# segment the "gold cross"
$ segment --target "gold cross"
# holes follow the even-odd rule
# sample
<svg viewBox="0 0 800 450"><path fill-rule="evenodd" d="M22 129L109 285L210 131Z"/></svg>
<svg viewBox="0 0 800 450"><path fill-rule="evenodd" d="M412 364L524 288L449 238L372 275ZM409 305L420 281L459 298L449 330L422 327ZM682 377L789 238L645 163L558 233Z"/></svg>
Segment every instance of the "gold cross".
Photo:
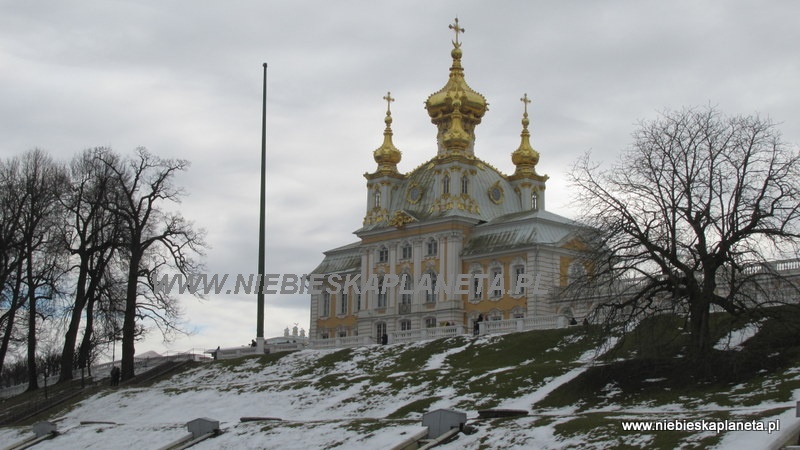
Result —
<svg viewBox="0 0 800 450"><path fill-rule="evenodd" d="M524 103L524 113L527 117L527 105L531 103L531 101L528 97L526 92L523 97L519 99Z"/></svg>
<svg viewBox="0 0 800 450"><path fill-rule="evenodd" d="M387 101L387 113L391 112L390 111L390 106L391 102L395 101L395 99L391 97L391 93L387 91L387 95L382 98Z"/></svg>
<svg viewBox="0 0 800 450"><path fill-rule="evenodd" d="M458 46L459 42L458 37L459 33L461 33L465 32L465 29L459 27L459 22L457 16L455 19L455 23L449 25L449 29L450 29L454 30L456 38L454 43Z"/></svg>

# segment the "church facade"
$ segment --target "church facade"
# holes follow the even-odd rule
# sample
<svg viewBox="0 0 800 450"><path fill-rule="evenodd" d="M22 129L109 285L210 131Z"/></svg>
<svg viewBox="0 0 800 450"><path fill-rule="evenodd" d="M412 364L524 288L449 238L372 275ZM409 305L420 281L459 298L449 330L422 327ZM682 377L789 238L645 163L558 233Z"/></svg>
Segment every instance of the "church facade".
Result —
<svg viewBox="0 0 800 450"><path fill-rule="evenodd" d="M437 147L428 161L406 174L398 170L402 152L393 144L391 97L388 93L383 142L373 153L377 168L366 175L366 205L363 226L354 232L359 241L324 252L324 259L312 273L318 277L355 277L363 283L377 279L378 289L360 289L323 284L320 292L311 295L310 339L318 347L381 342L381 338L393 342L471 332L480 319L480 330L546 328L566 325L567 320L584 317L589 311L558 301L558 292L585 269L576 257L580 249L575 222L546 210L546 176L537 172L540 155L531 145L526 94L523 98L520 145L508 154L516 168L513 174L505 174L479 158L475 143L476 130L488 108L486 99L467 84L461 61L463 52L458 37L460 30L457 22L449 27L456 31L449 76L444 87L429 96L424 105L436 129Z"/></svg>

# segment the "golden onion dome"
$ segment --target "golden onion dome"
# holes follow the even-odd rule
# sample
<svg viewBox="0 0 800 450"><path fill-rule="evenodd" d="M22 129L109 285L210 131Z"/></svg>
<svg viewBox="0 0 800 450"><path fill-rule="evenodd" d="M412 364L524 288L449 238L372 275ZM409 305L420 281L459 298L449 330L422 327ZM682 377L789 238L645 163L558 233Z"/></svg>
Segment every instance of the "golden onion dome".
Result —
<svg viewBox="0 0 800 450"><path fill-rule="evenodd" d="M458 38L459 34L465 30L459 27L457 17L454 24L448 26L456 33L451 53L452 63L448 80L444 87L429 96L425 103L425 107L432 121L439 129L438 141L440 155L453 153L458 154L472 154L475 139L474 130L488 109L488 103L483 95L473 90L466 82L464 78L464 70L461 64L463 54Z"/></svg>
<svg viewBox="0 0 800 450"><path fill-rule="evenodd" d="M515 174L520 175L536 175L535 168L539 161L540 156L538 152L531 147L530 140L530 133L528 129L530 122L528 118L527 106L530 102L526 94L520 99L525 104L525 108L522 121L523 129L521 133L521 142L519 148L512 153L512 161L517 167Z"/></svg>
<svg viewBox="0 0 800 450"><path fill-rule="evenodd" d="M386 116L384 120L386 127L384 131L384 140L382 145L374 151L373 155L375 160L378 165L378 172L397 172L396 164L400 162L402 154L400 150L396 148L392 141L392 137L393 133L391 128L392 120L390 109L390 103L394 101L389 92L384 98L387 102L387 109Z"/></svg>
<svg viewBox="0 0 800 450"><path fill-rule="evenodd" d="M488 103L484 96L471 88L466 82L464 76L464 70L461 64L462 51L458 42L454 41L454 47L451 53L453 60L448 81L444 87L429 96L425 103L425 107L433 123L437 124L450 119L453 112L458 108L462 115L462 120L472 124L478 124L488 108Z"/></svg>

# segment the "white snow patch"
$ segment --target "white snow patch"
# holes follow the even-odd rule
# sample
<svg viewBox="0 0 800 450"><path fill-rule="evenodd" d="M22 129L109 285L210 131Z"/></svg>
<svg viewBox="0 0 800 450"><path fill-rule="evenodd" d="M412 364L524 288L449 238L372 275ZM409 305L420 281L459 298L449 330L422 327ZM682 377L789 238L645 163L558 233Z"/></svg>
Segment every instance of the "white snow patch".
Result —
<svg viewBox="0 0 800 450"><path fill-rule="evenodd" d="M760 328L761 324L759 323L750 323L741 328L736 330L732 330L729 334L720 339L713 347L717 350L742 350L742 344L756 334Z"/></svg>

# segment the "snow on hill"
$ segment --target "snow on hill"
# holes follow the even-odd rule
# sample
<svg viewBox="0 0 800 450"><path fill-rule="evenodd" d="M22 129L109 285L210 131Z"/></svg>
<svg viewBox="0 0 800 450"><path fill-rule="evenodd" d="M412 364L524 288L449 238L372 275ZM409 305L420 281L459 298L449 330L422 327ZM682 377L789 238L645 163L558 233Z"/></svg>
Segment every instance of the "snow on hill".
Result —
<svg viewBox="0 0 800 450"><path fill-rule="evenodd" d="M434 341L331 351L310 350L255 358L204 363L148 387L126 387L104 390L62 413L58 425L61 435L37 445L35 449L108 448L159 448L187 434L185 422L201 416L219 420L223 433L192 448L204 449L247 448L287 449L347 448L362 449L390 448L421 430L421 414L441 407L467 412L471 434L464 434L440 449L561 448L611 448L624 445L661 447L658 433L622 433L620 420L696 419L707 415L680 404L641 404L638 408L610 407L584 411L579 405L540 408L536 403L595 364L597 340L584 336L578 328L472 338L466 336ZM775 402L768 405L750 405L749 414L740 406L729 407L730 417L780 417L790 424L795 411ZM726 433L721 448L750 448L754 439L764 445L766 433ZM527 417L476 421L478 409L511 408L532 411ZM701 448L722 438L713 432L684 433L675 438L680 445ZM0 429L0 441L6 445L30 435L29 427ZM281 421L239 422L245 416L272 417ZM80 424L89 421L115 422L111 424Z"/></svg>

